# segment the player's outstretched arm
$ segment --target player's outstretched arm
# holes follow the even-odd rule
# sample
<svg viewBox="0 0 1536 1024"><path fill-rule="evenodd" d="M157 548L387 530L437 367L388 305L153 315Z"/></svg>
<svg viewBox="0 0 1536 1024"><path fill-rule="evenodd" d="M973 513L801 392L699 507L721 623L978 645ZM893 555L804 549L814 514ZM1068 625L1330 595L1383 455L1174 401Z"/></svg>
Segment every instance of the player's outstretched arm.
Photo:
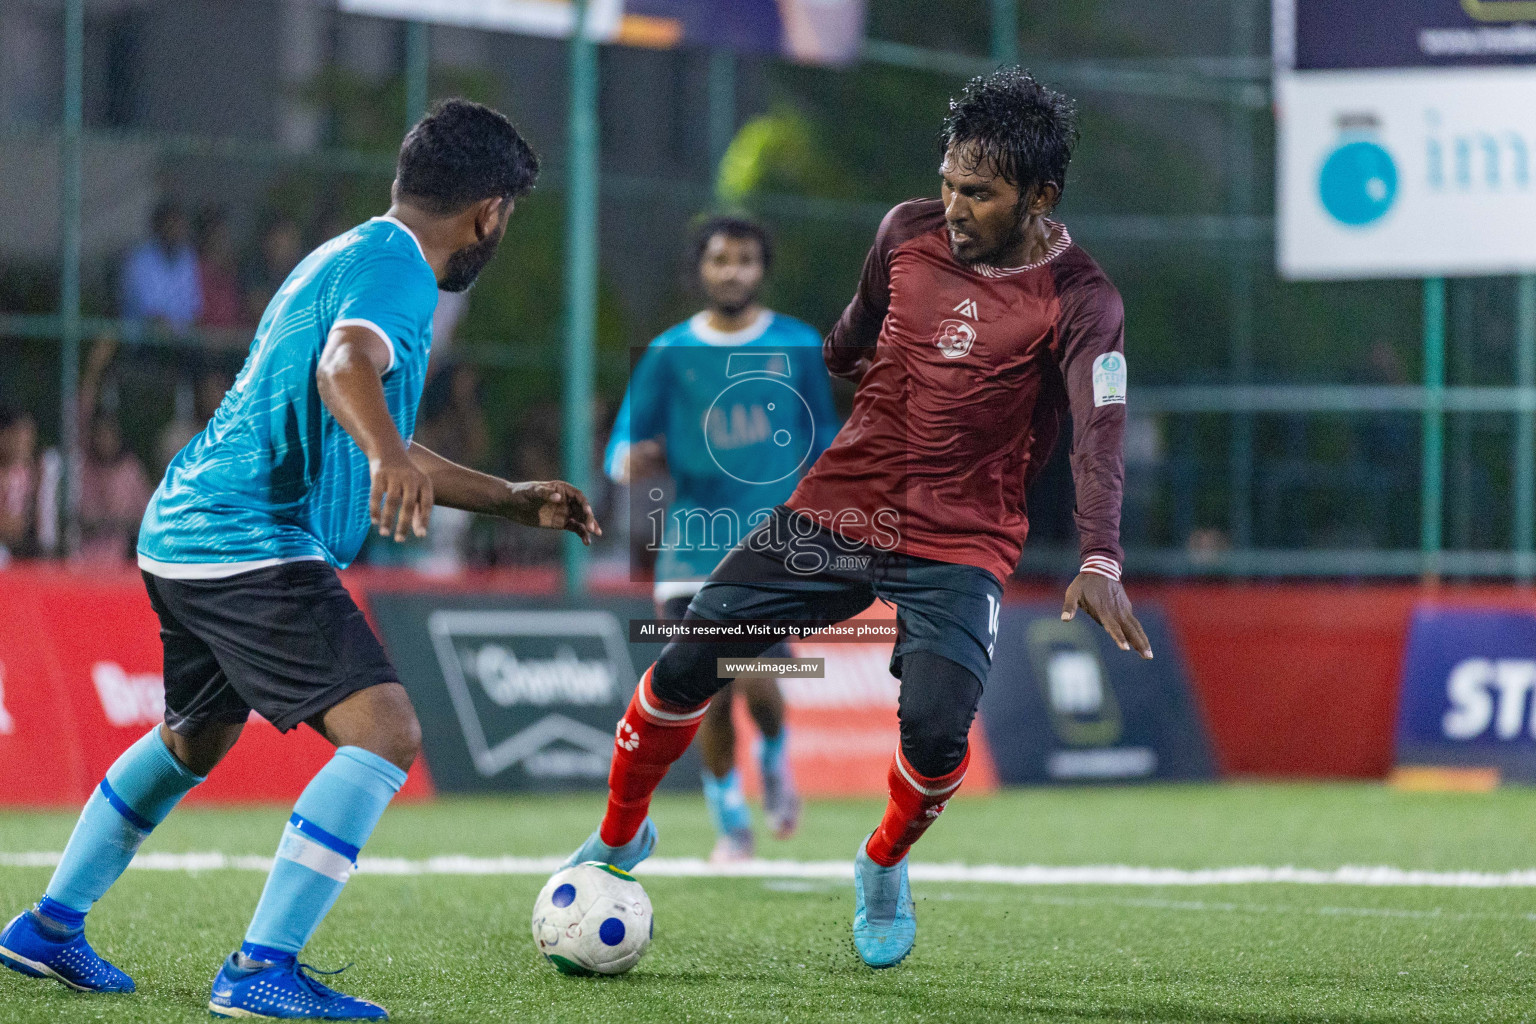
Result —
<svg viewBox="0 0 1536 1024"><path fill-rule="evenodd" d="M1131 603L1120 582L1094 572L1081 572L1070 585L1066 593L1062 614L1063 621L1071 621L1080 607L1106 630L1122 650L1135 650L1144 659L1153 659L1153 654L1149 641L1141 625L1133 613Z"/></svg>
<svg viewBox="0 0 1536 1024"><path fill-rule="evenodd" d="M332 329L315 373L317 386L322 402L368 458L371 478L370 517L380 534L402 543L410 533L425 538L434 501L432 482L408 457L405 443L390 415L381 379L391 363L393 352L384 340L366 327L350 325Z"/></svg>
<svg viewBox="0 0 1536 1024"><path fill-rule="evenodd" d="M414 442L408 452L410 459L430 478L437 504L477 513L497 516L529 526L572 531L587 544L602 533L588 501L579 489L562 481L512 482L459 465Z"/></svg>

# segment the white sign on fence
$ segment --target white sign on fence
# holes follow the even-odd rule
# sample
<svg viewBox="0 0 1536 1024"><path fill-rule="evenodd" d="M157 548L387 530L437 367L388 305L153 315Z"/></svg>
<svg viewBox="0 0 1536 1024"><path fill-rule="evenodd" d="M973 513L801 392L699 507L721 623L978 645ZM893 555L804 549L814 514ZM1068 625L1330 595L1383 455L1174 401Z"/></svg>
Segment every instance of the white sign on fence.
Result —
<svg viewBox="0 0 1536 1024"><path fill-rule="evenodd" d="M1397 0L1384 4L1344 0L1275 0L1273 9L1278 172L1276 228L1279 269L1289 279L1321 279L1503 274L1536 272L1536 3L1501 0Z"/></svg>
<svg viewBox="0 0 1536 1024"><path fill-rule="evenodd" d="M1292 279L1400 277L1536 272L1536 68L1507 67L1398 71L1380 70L1309 72L1277 78L1279 172L1277 214L1278 254L1281 274Z"/></svg>

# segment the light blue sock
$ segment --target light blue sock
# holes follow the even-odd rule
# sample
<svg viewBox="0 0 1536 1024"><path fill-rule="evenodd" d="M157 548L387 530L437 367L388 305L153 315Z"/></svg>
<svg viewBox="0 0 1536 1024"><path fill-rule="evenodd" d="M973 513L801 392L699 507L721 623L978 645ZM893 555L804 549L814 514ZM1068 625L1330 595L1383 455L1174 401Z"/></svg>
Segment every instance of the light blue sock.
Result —
<svg viewBox="0 0 1536 1024"><path fill-rule="evenodd" d="M738 771L733 768L725 777L717 779L707 770L702 773L703 787L707 807L717 832L723 835L751 829L751 816L742 790Z"/></svg>
<svg viewBox="0 0 1536 1024"><path fill-rule="evenodd" d="M46 891L45 898L83 915L124 872L144 839L159 824L183 796L204 779L188 770L167 748L156 727L133 744L114 763L87 802Z"/></svg>
<svg viewBox="0 0 1536 1024"><path fill-rule="evenodd" d="M773 737L762 736L758 753L760 769L765 777L780 774L784 769L785 746L787 734L787 726L781 726L779 734Z"/></svg>
<svg viewBox="0 0 1536 1024"><path fill-rule="evenodd" d="M407 773L383 758L359 747L343 746L315 776L302 793L283 832L275 860L241 951L254 960L292 959L307 942L335 902L356 863L357 857L395 793L405 782Z"/></svg>

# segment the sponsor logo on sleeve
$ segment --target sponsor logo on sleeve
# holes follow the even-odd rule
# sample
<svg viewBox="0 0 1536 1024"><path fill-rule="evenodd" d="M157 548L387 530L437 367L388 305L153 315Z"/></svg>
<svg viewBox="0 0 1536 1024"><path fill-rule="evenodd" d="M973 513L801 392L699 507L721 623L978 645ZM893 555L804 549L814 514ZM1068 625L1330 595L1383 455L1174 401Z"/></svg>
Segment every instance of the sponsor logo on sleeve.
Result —
<svg viewBox="0 0 1536 1024"><path fill-rule="evenodd" d="M1092 378L1095 408L1113 404L1125 404L1127 388L1127 372L1125 358L1122 353L1111 352L1102 354L1095 359L1092 370Z"/></svg>

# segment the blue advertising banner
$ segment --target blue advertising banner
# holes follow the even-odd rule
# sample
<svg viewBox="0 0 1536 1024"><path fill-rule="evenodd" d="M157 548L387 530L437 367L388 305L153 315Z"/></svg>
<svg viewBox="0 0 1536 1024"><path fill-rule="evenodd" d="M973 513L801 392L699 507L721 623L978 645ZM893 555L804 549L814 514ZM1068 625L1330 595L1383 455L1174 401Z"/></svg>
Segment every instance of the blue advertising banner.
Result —
<svg viewBox="0 0 1536 1024"><path fill-rule="evenodd" d="M1536 715L1532 715L1532 694L1536 687L1536 612L1425 607L1415 611L1409 633L1399 714L1397 761L1400 766L1496 767L1506 780L1536 781Z"/></svg>
<svg viewBox="0 0 1536 1024"><path fill-rule="evenodd" d="M1103 630L1083 613L1071 622L1061 621L1059 604L1005 604L1001 611L993 666L982 697L981 715L1001 783L1013 784L1210 779L1215 773L1209 742L1161 610L1141 604L1137 610L1157 657L1150 662L1118 649Z"/></svg>
<svg viewBox="0 0 1536 1024"><path fill-rule="evenodd" d="M1275 6L1277 60L1286 70L1404 69L1536 63L1536 4L1527 0L1392 0L1388 3L1364 3L1359 0L1278 0Z"/></svg>

